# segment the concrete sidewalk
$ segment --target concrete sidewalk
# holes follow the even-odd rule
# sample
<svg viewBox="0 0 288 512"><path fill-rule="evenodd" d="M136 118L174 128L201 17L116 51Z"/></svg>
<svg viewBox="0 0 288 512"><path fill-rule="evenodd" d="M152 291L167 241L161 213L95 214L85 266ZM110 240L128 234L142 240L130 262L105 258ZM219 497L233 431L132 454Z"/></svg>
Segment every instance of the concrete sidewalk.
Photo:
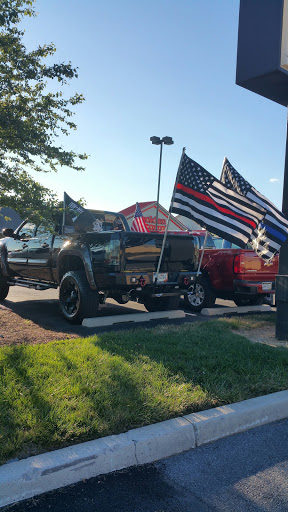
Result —
<svg viewBox="0 0 288 512"><path fill-rule="evenodd" d="M288 417L288 390L217 408L128 431L127 433L99 439L3 465L0 469L0 507L56 489L93 477L126 468L153 462L197 447L207 443L269 423Z"/></svg>

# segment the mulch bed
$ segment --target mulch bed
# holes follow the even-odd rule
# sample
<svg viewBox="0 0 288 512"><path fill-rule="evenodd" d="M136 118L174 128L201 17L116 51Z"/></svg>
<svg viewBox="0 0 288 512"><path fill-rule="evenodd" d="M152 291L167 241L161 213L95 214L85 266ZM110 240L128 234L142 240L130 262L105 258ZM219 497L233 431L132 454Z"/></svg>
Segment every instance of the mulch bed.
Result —
<svg viewBox="0 0 288 512"><path fill-rule="evenodd" d="M52 330L41 326L29 319L22 318L22 317L3 305L0 305L0 346L8 345L29 344L47 343L54 340L69 339L81 336L81 326L72 330L77 332L71 332L70 326L67 323L67 331Z"/></svg>
<svg viewBox="0 0 288 512"><path fill-rule="evenodd" d="M42 317L40 322L39 313L35 315L36 322L29 318L25 318L25 313L23 316L13 311L8 307L0 304L0 346L8 345L35 344L47 343L54 340L71 339L92 335L97 331L84 328L80 325L72 325L62 319L59 314L59 319L50 319L45 322ZM240 329L234 332L244 336L254 342L258 342L275 347L280 346L288 347L288 342L281 342L275 338L275 326L268 324L265 328L253 329ZM28 316L32 317L31 312Z"/></svg>

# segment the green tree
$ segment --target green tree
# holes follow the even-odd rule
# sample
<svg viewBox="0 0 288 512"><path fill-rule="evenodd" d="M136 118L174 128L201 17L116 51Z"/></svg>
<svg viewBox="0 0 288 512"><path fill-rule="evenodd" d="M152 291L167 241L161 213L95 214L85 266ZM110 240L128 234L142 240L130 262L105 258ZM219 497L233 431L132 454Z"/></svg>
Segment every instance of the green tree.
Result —
<svg viewBox="0 0 288 512"><path fill-rule="evenodd" d="M56 171L63 166L67 166L77 171L84 170L77 162L84 159L88 156L63 149L56 141L60 133L67 135L77 127L72 120L74 114L70 109L84 101L82 94L75 94L71 97L65 98L61 88L72 79L77 77L77 68L73 68L71 63L47 64L56 51L54 44L40 46L29 52L23 43L24 30L20 27L24 16L35 16L34 0L0 0L0 207L8 206L18 211L21 216L29 216L35 220L50 217L51 209L57 202L55 194L31 177L28 171L32 170L45 172ZM51 80L58 81L60 91L54 92L48 90Z"/></svg>

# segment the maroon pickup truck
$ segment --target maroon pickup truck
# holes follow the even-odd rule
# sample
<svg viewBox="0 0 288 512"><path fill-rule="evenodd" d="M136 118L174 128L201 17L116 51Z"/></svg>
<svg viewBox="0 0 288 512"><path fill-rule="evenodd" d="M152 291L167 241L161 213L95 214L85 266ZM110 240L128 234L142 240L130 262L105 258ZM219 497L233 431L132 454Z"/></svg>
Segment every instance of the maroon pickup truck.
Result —
<svg viewBox="0 0 288 512"><path fill-rule="evenodd" d="M258 305L263 303L265 296L275 293L275 277L278 273L278 255L268 266L251 248L243 249L222 239L213 239L208 233L201 266L201 275L198 277L196 286L192 292L187 294L184 299L187 306L194 311L199 311L205 307L211 307L214 305L216 298L229 299L234 301L237 306L252 305ZM199 236L199 246L203 247L205 235L205 230L195 231L190 232L195 237Z"/></svg>

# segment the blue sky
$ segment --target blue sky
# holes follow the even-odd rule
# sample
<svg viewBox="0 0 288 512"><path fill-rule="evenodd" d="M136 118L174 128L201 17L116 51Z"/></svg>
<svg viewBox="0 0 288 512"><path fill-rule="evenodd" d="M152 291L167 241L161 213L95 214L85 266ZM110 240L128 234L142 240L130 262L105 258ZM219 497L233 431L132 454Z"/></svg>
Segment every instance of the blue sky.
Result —
<svg viewBox="0 0 288 512"><path fill-rule="evenodd" d="M38 16L25 22L25 42L29 48L52 41L58 48L53 61L70 61L78 67L79 78L71 82L68 93L82 92L87 100L77 108L75 118L78 130L67 137L57 139L67 148L90 155L83 174L64 168L56 174L37 174L37 180L56 191L62 200L64 189L73 199L85 198L88 207L118 211L136 202L156 200L158 180L159 148L148 141L152 135L173 137L175 145L163 147L160 203L168 209L182 149L185 145L187 154L219 179L224 156L228 157L233 166L264 195L281 208L282 198L287 114L285 108L240 87L235 84L238 26L239 0L147 0L140 2L129 0L81 0L38 0L35 5Z"/></svg>

